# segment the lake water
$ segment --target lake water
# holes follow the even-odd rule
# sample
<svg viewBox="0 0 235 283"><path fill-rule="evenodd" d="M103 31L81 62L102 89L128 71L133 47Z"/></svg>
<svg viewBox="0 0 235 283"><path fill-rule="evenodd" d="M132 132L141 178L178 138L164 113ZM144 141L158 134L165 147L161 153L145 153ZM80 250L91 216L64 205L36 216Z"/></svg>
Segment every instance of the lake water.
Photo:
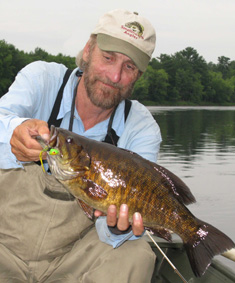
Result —
<svg viewBox="0 0 235 283"><path fill-rule="evenodd" d="M197 201L188 207L194 215L220 229L235 241L235 107L148 107L161 128L163 140L158 160L158 163L170 170L182 179L190 188ZM217 258L235 270L235 263L228 260L221 256L215 258Z"/></svg>

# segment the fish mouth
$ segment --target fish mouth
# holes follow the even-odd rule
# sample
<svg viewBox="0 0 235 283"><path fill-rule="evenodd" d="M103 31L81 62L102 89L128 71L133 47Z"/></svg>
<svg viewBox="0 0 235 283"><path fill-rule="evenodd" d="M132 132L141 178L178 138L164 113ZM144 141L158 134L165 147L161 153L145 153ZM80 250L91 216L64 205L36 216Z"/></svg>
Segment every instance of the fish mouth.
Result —
<svg viewBox="0 0 235 283"><path fill-rule="evenodd" d="M57 147L58 149L59 143L58 132L59 132L57 128L53 125L51 125L50 130L50 135L49 146L50 148Z"/></svg>
<svg viewBox="0 0 235 283"><path fill-rule="evenodd" d="M42 136L37 135L31 136L37 140L37 141L41 146L44 150L44 151L49 150L54 147L58 147L58 144L59 140L57 139L58 133L58 131L55 126L52 125L50 128L50 137L49 141L45 140Z"/></svg>
<svg viewBox="0 0 235 283"><path fill-rule="evenodd" d="M79 172L74 171L72 167L69 166L69 164L65 164L61 163L61 157L58 155L50 155L48 152L47 154L47 158L48 164L52 173L56 179L63 181L70 180L76 178L79 174Z"/></svg>
<svg viewBox="0 0 235 283"><path fill-rule="evenodd" d="M58 150L58 154L52 155L51 156L50 151L47 151L47 159L51 172L55 177L57 179L65 181L66 180L70 180L77 177L79 173L80 172L74 171L74 170L70 165L70 163L74 160L66 160L61 150L62 146L59 136L59 129L52 125L50 128L50 133L49 148L52 149L52 148ZM77 156L73 158L76 160Z"/></svg>
<svg viewBox="0 0 235 283"><path fill-rule="evenodd" d="M79 172L75 171L69 164L73 161L71 160L66 160L61 150L62 146L59 136L59 131L56 127L52 125L50 128L50 137L49 141L45 141L41 136L37 136L36 139L43 148L43 151L46 151L47 155L47 161L50 168L51 173L55 176L56 179L64 181L66 180L70 180L77 177L79 173ZM51 154L51 149L57 150L57 154ZM73 158L76 159L76 157Z"/></svg>
<svg viewBox="0 0 235 283"><path fill-rule="evenodd" d="M36 139L39 144L40 144L44 151L47 151L54 147L58 147L59 143L58 135L58 131L55 126L51 126L50 131L50 137L49 141L45 140L42 136L38 135L31 136Z"/></svg>

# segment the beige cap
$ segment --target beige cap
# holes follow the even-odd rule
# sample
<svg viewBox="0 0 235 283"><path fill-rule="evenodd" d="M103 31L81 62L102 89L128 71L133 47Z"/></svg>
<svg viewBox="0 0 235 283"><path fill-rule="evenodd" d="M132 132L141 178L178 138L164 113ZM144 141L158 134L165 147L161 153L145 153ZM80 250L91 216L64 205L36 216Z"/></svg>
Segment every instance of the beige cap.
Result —
<svg viewBox="0 0 235 283"><path fill-rule="evenodd" d="M151 56L155 48L156 36L154 28L148 20L140 16L136 12L132 13L126 10L118 9L119 10L114 10L107 13L101 17L96 27L92 33L97 35L97 42L100 49L106 51L118 52L130 57L139 69L140 71L144 72L146 69L151 58Z"/></svg>

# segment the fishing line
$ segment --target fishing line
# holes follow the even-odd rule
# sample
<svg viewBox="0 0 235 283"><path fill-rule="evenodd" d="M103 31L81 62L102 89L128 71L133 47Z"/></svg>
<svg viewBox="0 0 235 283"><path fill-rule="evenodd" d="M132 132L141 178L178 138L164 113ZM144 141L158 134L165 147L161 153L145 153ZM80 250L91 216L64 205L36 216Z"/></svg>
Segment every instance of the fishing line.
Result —
<svg viewBox="0 0 235 283"><path fill-rule="evenodd" d="M163 256L167 261L173 269L175 273L179 276L184 283L188 283L188 282L179 271L170 260L163 251L153 238L150 233L150 232L146 230L146 233L151 240L158 249Z"/></svg>
<svg viewBox="0 0 235 283"><path fill-rule="evenodd" d="M43 153L48 151L49 147L47 146L40 152L39 157L39 158L43 172L46 173L44 166L42 157Z"/></svg>

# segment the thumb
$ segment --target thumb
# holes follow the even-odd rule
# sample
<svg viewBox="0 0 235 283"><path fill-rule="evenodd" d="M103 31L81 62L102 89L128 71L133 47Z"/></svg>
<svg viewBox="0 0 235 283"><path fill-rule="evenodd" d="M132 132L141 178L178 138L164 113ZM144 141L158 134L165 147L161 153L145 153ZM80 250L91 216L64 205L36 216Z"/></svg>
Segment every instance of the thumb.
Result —
<svg viewBox="0 0 235 283"><path fill-rule="evenodd" d="M49 130L47 122L39 120L38 122L37 120L36 127L36 131L38 132L38 136L39 134L45 141L49 141L50 137L50 130Z"/></svg>
<svg viewBox="0 0 235 283"><path fill-rule="evenodd" d="M50 132L48 128L49 127L43 127L41 128L40 128L38 132L39 132L39 134L45 141L49 141L50 137Z"/></svg>

